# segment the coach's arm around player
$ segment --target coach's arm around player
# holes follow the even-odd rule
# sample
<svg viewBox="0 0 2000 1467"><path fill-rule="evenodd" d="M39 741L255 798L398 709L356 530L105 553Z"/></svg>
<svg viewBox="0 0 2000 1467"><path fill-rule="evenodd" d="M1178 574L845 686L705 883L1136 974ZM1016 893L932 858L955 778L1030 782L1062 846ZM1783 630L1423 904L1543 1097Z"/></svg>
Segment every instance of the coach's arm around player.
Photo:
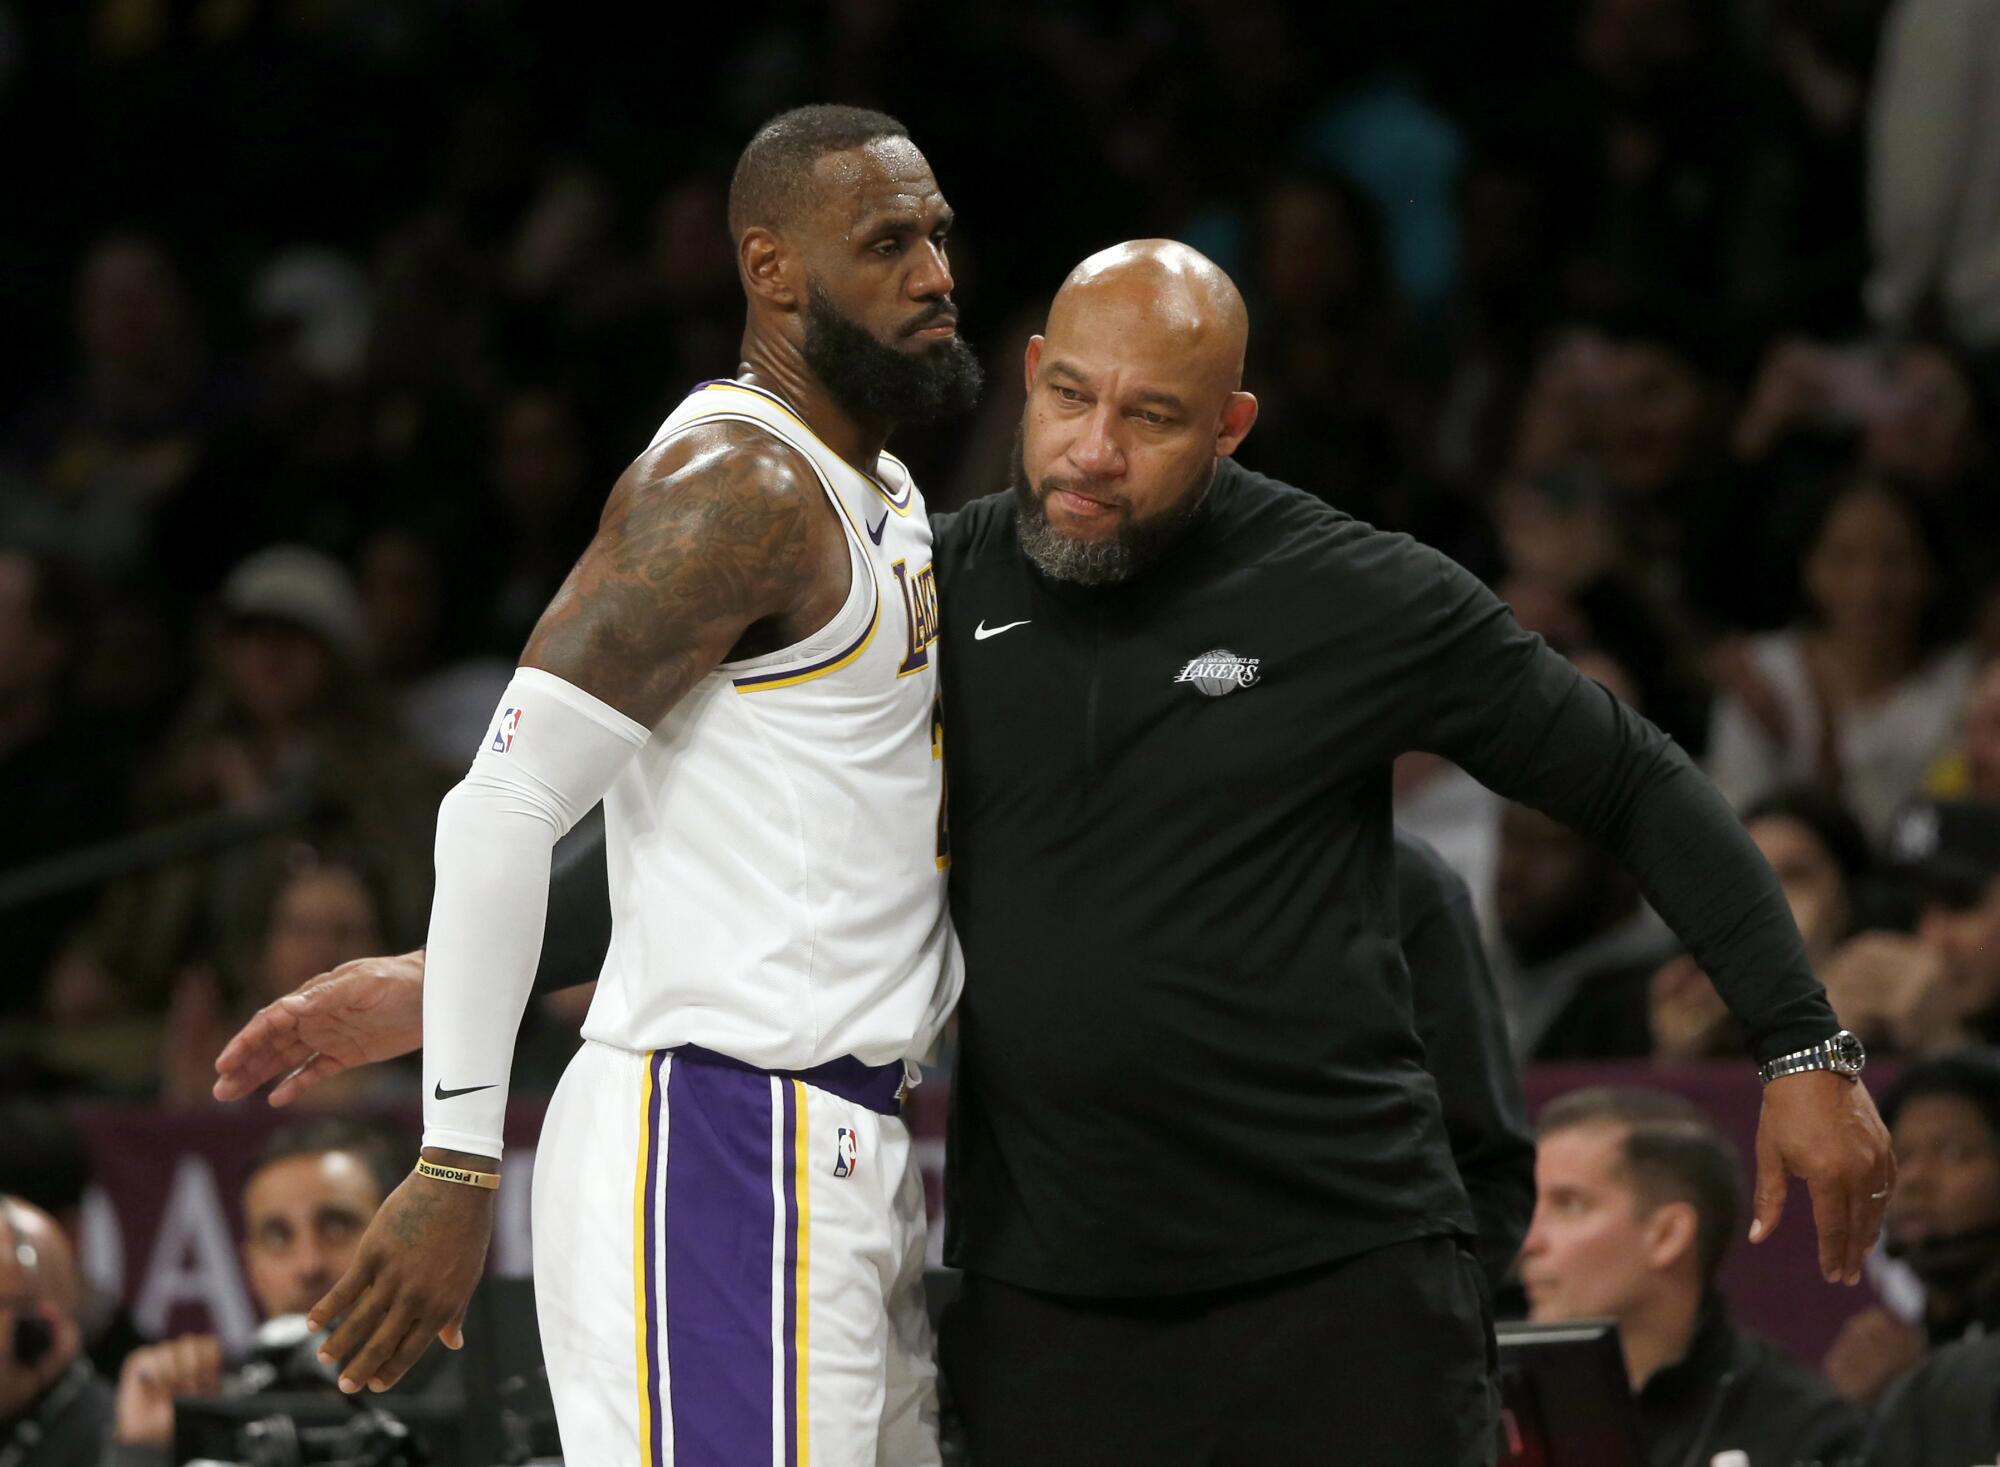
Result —
<svg viewBox="0 0 2000 1467"><path fill-rule="evenodd" d="M314 1327L332 1327L322 1358L340 1366L343 1390L386 1389L402 1376L435 1335L454 1349L490 1236L513 1044L541 950L553 846L597 802L665 715L699 679L765 637L786 646L835 615L849 591L848 548L815 479L791 449L738 424L716 424L686 432L638 459L615 487L596 536L538 624L486 742L440 810L436 843L437 879L421 993L426 1124L422 1163L383 1204L348 1272L309 1314ZM351 1046L327 1056L318 1074L413 1047L354 1029ZM391 964L376 973L384 1003L409 995Z"/></svg>

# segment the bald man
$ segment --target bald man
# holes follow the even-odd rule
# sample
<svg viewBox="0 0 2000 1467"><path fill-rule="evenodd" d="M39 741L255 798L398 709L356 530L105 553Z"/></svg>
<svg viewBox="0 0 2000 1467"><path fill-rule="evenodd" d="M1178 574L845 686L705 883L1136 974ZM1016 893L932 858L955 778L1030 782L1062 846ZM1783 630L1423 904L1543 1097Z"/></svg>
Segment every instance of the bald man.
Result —
<svg viewBox="0 0 2000 1467"><path fill-rule="evenodd" d="M1465 1193L1455 1174L1397 943L1390 814L1390 761L1412 748L1443 753L1495 788L1592 834L1631 867L1741 1017L1762 1059L1821 1065L1838 1025L1808 967L1781 890L1719 796L1664 736L1528 634L1478 582L1443 556L1235 464L1258 407L1241 382L1248 325L1237 289L1209 260L1175 242L1137 241L1089 257L1068 277L1025 357L1027 399L1012 489L937 522L945 709L951 760L952 911L968 964L948 1166L948 1258L967 1270L964 1296L945 1322L941 1355L981 1467L1119 1462L1455 1467L1492 1460L1489 1330ZM1893 1166L1866 1091L1822 1067L1771 1083L1760 1148L1759 1222L1774 1226L1787 1164L1812 1181L1828 1277L1855 1278Z"/></svg>
<svg viewBox="0 0 2000 1467"><path fill-rule="evenodd" d="M553 843L601 799L611 863L612 937L583 1036L542 1126L533 1201L537 1316L566 1458L591 1465L775 1461L831 1467L937 1462L933 1353L922 1299L923 1185L898 1107L912 1067L951 1008L961 975L945 907L931 541L922 495L885 445L891 430L969 406L979 384L977 360L958 337L946 243L953 216L924 157L894 118L849 107L807 107L771 120L740 155L728 201L747 313L736 375L697 386L613 488L597 534L539 622L465 778L440 808L424 996L423 1159L373 1217L351 1267L309 1313L346 1390L387 1389L436 1337L453 1346L492 1228L513 1044L541 950Z"/></svg>
<svg viewBox="0 0 2000 1467"><path fill-rule="evenodd" d="M96 1467L113 1417L111 1392L82 1355L83 1339L77 1316L83 1290L73 1254L59 1226L47 1214L17 1198L0 1195L0 1463L10 1467Z"/></svg>

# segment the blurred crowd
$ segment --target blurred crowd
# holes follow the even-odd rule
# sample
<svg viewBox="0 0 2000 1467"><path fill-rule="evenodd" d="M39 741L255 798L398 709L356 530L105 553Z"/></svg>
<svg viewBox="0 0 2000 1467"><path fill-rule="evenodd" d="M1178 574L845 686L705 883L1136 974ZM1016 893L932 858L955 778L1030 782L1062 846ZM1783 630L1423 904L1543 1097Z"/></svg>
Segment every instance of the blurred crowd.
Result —
<svg viewBox="0 0 2000 1467"><path fill-rule="evenodd" d="M1926 1055L2000 1034L1999 576L2000 42L1988 11L1938 0L1588 0L1527 10L1421 1L1362 16L1260 0L956 6L949 26L898 0L776 6L756 24L627 13L609 30L528 0L406 6L375 0L96 0L62 8L0 3L0 96L36 221L0 242L11 351L0 357L0 1047L8 1087L199 1098L215 1048L249 1009L344 959L422 940L435 802L466 763L528 628L587 539L605 489L688 386L732 369L741 308L722 210L732 156L761 118L810 97L879 104L909 122L961 216L952 251L964 321L994 384L975 418L898 442L938 509L1002 486L1020 401L1016 355L1069 262L1116 237L1174 235L1224 262L1253 304L1251 380L1264 411L1243 460L1449 552L1496 585L1522 619L1702 757L1780 871L1840 1014L1878 1049ZM1421 755L1398 767L1397 808L1474 886L1522 1059L1732 1053L1729 1018L1630 885L1565 831Z"/></svg>

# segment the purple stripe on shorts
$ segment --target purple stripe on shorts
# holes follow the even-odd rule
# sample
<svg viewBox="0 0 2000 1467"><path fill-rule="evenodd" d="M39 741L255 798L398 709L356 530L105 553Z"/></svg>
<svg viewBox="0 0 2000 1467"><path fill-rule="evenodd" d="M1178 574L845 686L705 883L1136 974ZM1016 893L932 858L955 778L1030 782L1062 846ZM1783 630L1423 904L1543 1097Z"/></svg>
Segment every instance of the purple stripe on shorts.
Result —
<svg viewBox="0 0 2000 1467"><path fill-rule="evenodd" d="M740 1467L768 1456L772 1441L772 1141L770 1077L754 1072L673 1062L667 1070L664 1312L675 1467Z"/></svg>
<svg viewBox="0 0 2000 1467"><path fill-rule="evenodd" d="M797 1111L797 1088L790 1078L780 1080L783 1096L783 1150L781 1158L785 1214L783 1344L784 1349L785 1467L798 1467L800 1426L797 1410L798 1386L798 1306L797 1291L798 1201L796 1185Z"/></svg>
<svg viewBox="0 0 2000 1467"><path fill-rule="evenodd" d="M664 1467L664 1442L666 1423L662 1408L657 1267L658 1214L651 1200L656 1197L659 1166L661 1095L661 1072L665 1051L654 1051L650 1058L651 1080L649 1108L646 1120L646 1154L644 1246L646 1352L652 1424L649 1467Z"/></svg>

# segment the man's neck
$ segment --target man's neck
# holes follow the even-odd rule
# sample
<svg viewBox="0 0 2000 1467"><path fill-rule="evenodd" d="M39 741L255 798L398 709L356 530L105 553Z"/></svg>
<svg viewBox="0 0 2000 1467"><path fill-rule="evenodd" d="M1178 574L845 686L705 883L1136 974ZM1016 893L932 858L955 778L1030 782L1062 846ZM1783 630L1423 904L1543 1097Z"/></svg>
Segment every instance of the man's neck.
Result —
<svg viewBox="0 0 2000 1467"><path fill-rule="evenodd" d="M863 422L842 406L806 365L797 347L785 340L773 341L752 330L745 333L737 375L741 380L782 397L821 440L841 458L864 473L872 474L893 426L885 422Z"/></svg>
<svg viewBox="0 0 2000 1467"><path fill-rule="evenodd" d="M1692 1343L1700 1315L1700 1295L1663 1292L1620 1319L1620 1337L1632 1389L1637 1394L1658 1371L1684 1360Z"/></svg>

